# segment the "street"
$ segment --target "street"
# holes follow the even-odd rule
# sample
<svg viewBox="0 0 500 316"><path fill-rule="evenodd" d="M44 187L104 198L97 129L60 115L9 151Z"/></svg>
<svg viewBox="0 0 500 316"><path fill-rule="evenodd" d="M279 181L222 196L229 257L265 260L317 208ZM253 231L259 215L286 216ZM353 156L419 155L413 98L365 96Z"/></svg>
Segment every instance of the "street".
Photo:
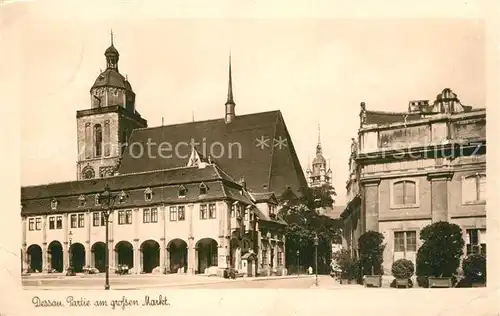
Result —
<svg viewBox="0 0 500 316"><path fill-rule="evenodd" d="M300 276L264 277L248 278L239 278L235 280L204 276L200 275L181 275L174 274L170 275L134 275L118 276L114 275L110 277L110 283L111 289L129 290L171 288L196 289L216 289L239 288L245 289L256 288L276 288L305 289L314 285L314 276L308 276L304 275ZM84 275L71 277L67 277L63 275L34 275L22 278L23 288L31 290L90 290L103 289L105 281L104 275Z"/></svg>

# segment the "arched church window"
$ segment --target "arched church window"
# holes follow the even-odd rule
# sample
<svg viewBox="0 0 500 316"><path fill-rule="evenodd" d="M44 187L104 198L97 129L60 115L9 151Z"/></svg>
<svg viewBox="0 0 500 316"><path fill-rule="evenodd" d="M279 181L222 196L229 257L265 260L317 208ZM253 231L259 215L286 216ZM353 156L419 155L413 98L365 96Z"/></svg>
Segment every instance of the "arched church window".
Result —
<svg viewBox="0 0 500 316"><path fill-rule="evenodd" d="M95 157L100 157L102 153L102 128L100 124L96 124L94 127L94 149Z"/></svg>
<svg viewBox="0 0 500 316"><path fill-rule="evenodd" d="M92 148L91 143L91 125L88 121L85 125L85 135L84 146L85 158L87 159L91 158L91 152Z"/></svg>
<svg viewBox="0 0 500 316"><path fill-rule="evenodd" d="M110 155L110 124L109 120L106 120L104 124L104 154L106 157Z"/></svg>

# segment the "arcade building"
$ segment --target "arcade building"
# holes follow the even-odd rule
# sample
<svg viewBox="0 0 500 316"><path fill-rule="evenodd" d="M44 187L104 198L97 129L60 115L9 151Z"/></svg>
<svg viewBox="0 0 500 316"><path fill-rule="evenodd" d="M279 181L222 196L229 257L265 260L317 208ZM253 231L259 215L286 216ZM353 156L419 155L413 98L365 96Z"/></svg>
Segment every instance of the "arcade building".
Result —
<svg viewBox="0 0 500 316"><path fill-rule="evenodd" d="M120 265L127 265L132 273L160 273L221 274L224 269L231 267L246 275L286 274L284 228L286 224L278 215L278 196L287 188L299 192L307 183L281 112L273 111L236 116L230 61L228 91L223 118L153 127L149 127L136 108L134 92L128 78L119 72L118 63L120 55L111 38L111 46L105 51L106 69L98 76L90 90L90 108L77 111L77 180L73 181L21 187L22 244L22 270L31 273L64 272L70 265L77 273L88 267L105 271L106 233L103 211L110 209L108 241L109 271L114 272ZM160 155L162 148L153 148L154 156L146 150L148 143L169 144L171 150L168 155ZM103 202L103 192L107 187L113 197L110 204Z"/></svg>

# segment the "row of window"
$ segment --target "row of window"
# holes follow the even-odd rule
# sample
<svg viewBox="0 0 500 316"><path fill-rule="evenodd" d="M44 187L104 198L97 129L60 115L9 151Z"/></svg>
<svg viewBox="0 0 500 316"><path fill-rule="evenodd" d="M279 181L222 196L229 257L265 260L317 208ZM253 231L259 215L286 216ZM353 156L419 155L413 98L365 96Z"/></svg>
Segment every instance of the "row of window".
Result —
<svg viewBox="0 0 500 316"><path fill-rule="evenodd" d="M200 219L216 219L216 206L214 202L209 204L204 204L200 205ZM170 221L184 221L186 217L185 212L185 206L171 206L169 210L169 217ZM158 208L154 207L155 208L143 208L143 223L158 223ZM132 210L120 210L118 213L118 224L121 225L132 224ZM85 226L85 214L72 214L70 217L70 222L71 228L80 228ZM49 229L62 229L62 216L51 216L49 219ZM105 226L105 217L99 212L93 212L93 227ZM41 217L29 218L29 230L41 230Z"/></svg>
<svg viewBox="0 0 500 316"><path fill-rule="evenodd" d="M416 206L418 203L418 189L417 182L412 180L402 180L393 183L391 192L392 194L392 206ZM470 176L464 178L462 184L462 203L468 203L482 201L486 201L486 175L478 173L474 175Z"/></svg>
<svg viewBox="0 0 500 316"><path fill-rule="evenodd" d="M153 197L153 192L151 188L147 188L144 192L144 201L152 201ZM83 194L78 197L78 207L82 207L86 206L87 198ZM117 203L123 203L126 201L127 195L123 190L117 197ZM203 182L199 186L199 195L206 195L208 188ZM178 190L178 197L181 198L185 197L187 190L182 184ZM58 202L55 198L51 200L51 210L57 210ZM101 197L99 193L95 195L95 205L101 205L102 203Z"/></svg>
<svg viewBox="0 0 500 316"><path fill-rule="evenodd" d="M469 255L473 253L480 253L486 256L486 249L485 234L486 230L482 229L466 229L467 236L465 241L466 245L466 255ZM398 232L394 232L394 252L417 252L417 240L416 231L400 231Z"/></svg>

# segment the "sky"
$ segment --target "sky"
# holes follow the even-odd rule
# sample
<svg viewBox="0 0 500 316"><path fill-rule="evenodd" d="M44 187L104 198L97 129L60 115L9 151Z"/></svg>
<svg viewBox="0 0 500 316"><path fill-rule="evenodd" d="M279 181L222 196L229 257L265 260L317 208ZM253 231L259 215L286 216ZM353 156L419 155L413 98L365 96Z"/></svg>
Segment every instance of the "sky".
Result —
<svg viewBox="0 0 500 316"><path fill-rule="evenodd" d="M165 125L191 121L193 113L196 121L223 117L227 91L229 51L232 57L233 88L237 115L273 110L281 110L303 169L314 156L319 123L324 154L333 172L333 183L338 193L337 204L344 204L351 138L356 136L359 123L359 102L365 102L368 110L405 111L410 100L433 99L445 88L452 88L464 104L485 108L486 88L484 23L473 19L413 18L344 18L338 17L317 19L299 18L241 18L235 19L194 17L188 18L157 17L137 14L145 9L137 4L120 5L121 11L115 11L110 1L101 11L82 4L72 6L32 3L9 8L2 12L2 30L0 34L0 47L16 47L14 63L2 63L2 69L18 80L22 90L20 94L21 160L21 186L72 180L76 179L76 110L90 108L90 88L101 70L105 69L104 51L110 45L110 29L114 34L114 43L120 54L119 68L121 73L126 74L136 94L136 107L150 127L160 125L163 116Z"/></svg>

